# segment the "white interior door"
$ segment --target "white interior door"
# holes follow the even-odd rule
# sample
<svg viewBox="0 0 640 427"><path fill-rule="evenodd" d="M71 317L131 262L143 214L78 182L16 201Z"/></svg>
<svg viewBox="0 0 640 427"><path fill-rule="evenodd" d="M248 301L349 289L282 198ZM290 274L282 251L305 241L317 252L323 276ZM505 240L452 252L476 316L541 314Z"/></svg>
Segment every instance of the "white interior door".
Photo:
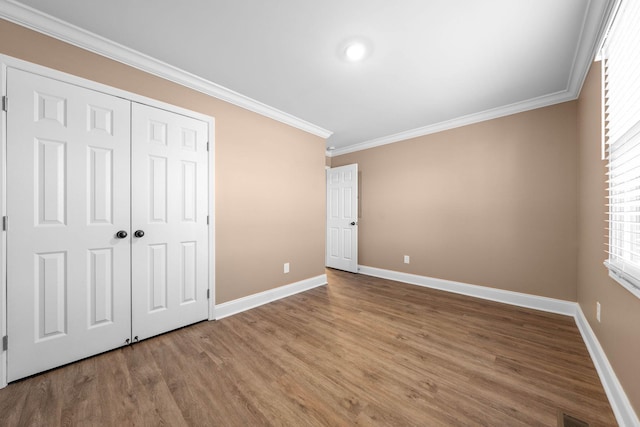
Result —
<svg viewBox="0 0 640 427"><path fill-rule="evenodd" d="M8 359L8 381L14 380L123 345L130 336L130 240L116 238L118 230L129 232L130 218L130 102L122 99L15 69L7 70L7 86L10 105L7 123L7 287L8 305L7 322L9 342Z"/></svg>
<svg viewBox="0 0 640 427"><path fill-rule="evenodd" d="M358 267L358 164L327 169L327 225L326 248L326 266L338 269L357 273Z"/></svg>
<svg viewBox="0 0 640 427"><path fill-rule="evenodd" d="M208 160L207 149L208 127L205 122L156 108L134 103L132 107L132 262L132 333L134 340L148 337L206 319L208 315L207 291L208 287ZM145 234L141 237L136 237L137 230Z"/></svg>

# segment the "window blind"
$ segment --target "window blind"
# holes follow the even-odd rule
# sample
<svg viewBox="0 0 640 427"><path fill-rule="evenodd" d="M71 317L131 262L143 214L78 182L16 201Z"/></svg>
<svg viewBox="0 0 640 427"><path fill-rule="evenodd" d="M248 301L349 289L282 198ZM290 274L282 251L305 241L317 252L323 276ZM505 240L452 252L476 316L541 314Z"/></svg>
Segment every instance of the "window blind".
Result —
<svg viewBox="0 0 640 427"><path fill-rule="evenodd" d="M605 41L602 54L603 62L603 80L604 140L608 162L608 232L609 236L607 265L611 276L640 298L640 47L640 1L622 0Z"/></svg>

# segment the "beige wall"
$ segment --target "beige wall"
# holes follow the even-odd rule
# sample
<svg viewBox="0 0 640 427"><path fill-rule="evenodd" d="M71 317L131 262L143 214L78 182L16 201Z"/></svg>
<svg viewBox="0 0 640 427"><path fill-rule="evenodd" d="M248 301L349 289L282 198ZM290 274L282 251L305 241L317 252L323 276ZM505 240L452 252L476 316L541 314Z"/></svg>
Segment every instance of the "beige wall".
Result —
<svg viewBox="0 0 640 427"><path fill-rule="evenodd" d="M308 278L324 274L325 152L323 139L216 99L4 21L0 19L0 53L42 65L212 116L216 118L216 302L220 303ZM283 275L284 262L290 262L292 272Z"/></svg>
<svg viewBox="0 0 640 427"><path fill-rule="evenodd" d="M640 413L640 300L608 277L607 269L603 265L607 240L605 227L606 213L605 201L606 191L605 162L601 160L601 104L600 63L594 63L583 87L578 104L579 158L579 210L578 221L579 229L578 280L577 285L578 301L583 311L603 348L636 412ZM601 303L601 324L596 319L596 300Z"/></svg>
<svg viewBox="0 0 640 427"><path fill-rule="evenodd" d="M576 261L577 155L576 102L570 102L332 158L332 167L358 162L361 180L361 217L359 223L359 263L363 265L567 300L576 301ZM411 256L411 265L403 264L403 255Z"/></svg>

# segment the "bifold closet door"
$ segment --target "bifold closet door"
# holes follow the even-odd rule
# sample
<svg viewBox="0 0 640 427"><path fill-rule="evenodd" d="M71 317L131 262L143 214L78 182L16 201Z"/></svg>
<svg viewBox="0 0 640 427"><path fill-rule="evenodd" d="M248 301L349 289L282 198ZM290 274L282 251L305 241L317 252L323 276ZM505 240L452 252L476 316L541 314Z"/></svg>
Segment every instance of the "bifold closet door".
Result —
<svg viewBox="0 0 640 427"><path fill-rule="evenodd" d="M119 231L130 233L130 101L15 69L9 68L7 72L7 89L10 102L7 124L7 228L8 356L8 381L14 380L123 345L130 336L130 239L117 237Z"/></svg>
<svg viewBox="0 0 640 427"><path fill-rule="evenodd" d="M207 151L208 123L149 106L132 103L132 334L135 341L207 319L208 315L207 291L208 287L208 158Z"/></svg>

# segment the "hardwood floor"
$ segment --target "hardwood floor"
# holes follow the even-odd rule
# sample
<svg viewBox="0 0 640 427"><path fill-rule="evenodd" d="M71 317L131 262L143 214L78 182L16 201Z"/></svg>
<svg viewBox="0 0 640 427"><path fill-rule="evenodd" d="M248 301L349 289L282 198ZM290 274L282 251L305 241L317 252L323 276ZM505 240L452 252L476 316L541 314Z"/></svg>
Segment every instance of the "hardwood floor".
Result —
<svg viewBox="0 0 640 427"><path fill-rule="evenodd" d="M273 425L302 426L382 425L403 426L557 426L559 410L587 422L592 426L613 426L617 425L593 365L572 318L524 309L365 276L328 270L329 284L216 322L204 322L11 384L0 392L0 426L108 425L173 426L250 426Z"/></svg>

